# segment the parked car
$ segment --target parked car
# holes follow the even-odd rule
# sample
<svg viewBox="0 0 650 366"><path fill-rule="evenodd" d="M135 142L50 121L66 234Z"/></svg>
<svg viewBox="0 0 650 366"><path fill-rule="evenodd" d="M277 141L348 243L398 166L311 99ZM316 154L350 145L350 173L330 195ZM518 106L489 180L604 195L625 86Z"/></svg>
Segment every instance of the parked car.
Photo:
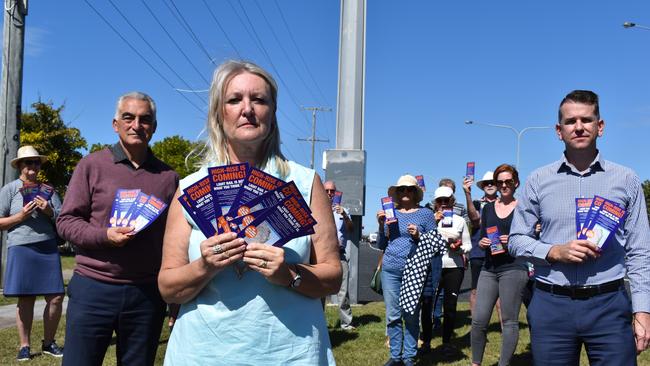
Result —
<svg viewBox="0 0 650 366"><path fill-rule="evenodd" d="M369 243L373 244L377 242L378 237L378 233L376 232L374 232L369 234L368 239Z"/></svg>

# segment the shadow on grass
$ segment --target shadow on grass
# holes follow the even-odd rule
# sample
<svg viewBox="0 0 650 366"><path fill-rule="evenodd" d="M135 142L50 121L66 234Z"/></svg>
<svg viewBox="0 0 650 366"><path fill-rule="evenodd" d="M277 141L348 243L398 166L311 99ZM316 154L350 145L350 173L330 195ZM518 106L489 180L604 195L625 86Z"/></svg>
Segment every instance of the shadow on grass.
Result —
<svg viewBox="0 0 650 366"><path fill-rule="evenodd" d="M332 348L335 348L346 342L356 340L360 335L356 332L352 331L348 331L341 329L329 329L329 335Z"/></svg>
<svg viewBox="0 0 650 366"><path fill-rule="evenodd" d="M360 326L367 325L371 323L382 322L382 320L379 316L371 314L364 314L359 316L355 316L353 322L355 326L359 325Z"/></svg>

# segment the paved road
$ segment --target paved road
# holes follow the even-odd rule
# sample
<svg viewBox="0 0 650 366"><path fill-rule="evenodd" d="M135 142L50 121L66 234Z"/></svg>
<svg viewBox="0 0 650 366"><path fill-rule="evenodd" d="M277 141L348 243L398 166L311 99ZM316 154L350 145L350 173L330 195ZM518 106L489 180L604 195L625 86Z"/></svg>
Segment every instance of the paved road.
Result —
<svg viewBox="0 0 650 366"><path fill-rule="evenodd" d="M3 329L16 326L16 307L15 303L10 305L0 306L0 329ZM42 297L36 301L34 308L34 321L41 321L43 318L43 311L45 307L45 302ZM72 275L72 270L64 270L63 273L64 280L69 280ZM68 299L67 295L64 299L63 308L63 313L64 315L67 308Z"/></svg>

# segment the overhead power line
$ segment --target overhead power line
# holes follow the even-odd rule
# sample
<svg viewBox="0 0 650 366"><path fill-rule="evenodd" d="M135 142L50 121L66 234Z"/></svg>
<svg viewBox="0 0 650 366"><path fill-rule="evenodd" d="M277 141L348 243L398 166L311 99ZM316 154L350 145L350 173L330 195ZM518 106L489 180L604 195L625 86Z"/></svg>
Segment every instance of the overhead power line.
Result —
<svg viewBox="0 0 650 366"><path fill-rule="evenodd" d="M216 65L213 59L207 50L193 30L189 24L185 19L180 11L175 4L173 0L169 0L174 9L171 8L167 2L167 1L163 0L163 2L174 16L176 19L183 27L193 40L206 56L213 65Z"/></svg>
<svg viewBox="0 0 650 366"><path fill-rule="evenodd" d="M172 82L167 78L148 61L127 39L105 18L88 0L83 0L97 15L114 33L124 41L131 50L135 53L162 79L173 89L176 90ZM186 95L182 93L177 91L178 94L182 96L185 100L197 109L202 114L204 113L203 109L190 100Z"/></svg>
<svg viewBox="0 0 650 366"><path fill-rule="evenodd" d="M129 20L125 15L115 4L112 0L108 0L111 5L131 28L149 48L159 59L188 89L192 88L186 81L183 77L181 77L178 73L158 52ZM199 101L204 103L205 101L195 94L199 100Z"/></svg>
<svg viewBox="0 0 650 366"><path fill-rule="evenodd" d="M208 86L211 82L207 80L201 71L199 71L197 67L183 50L159 19L154 13L148 5L147 5L145 0L140 0L149 13L159 25L168 37L172 42L178 51L182 54L185 59L192 67Z"/></svg>
<svg viewBox="0 0 650 366"><path fill-rule="evenodd" d="M202 0L205 6L210 14L212 18L224 35L226 39L232 48L233 48L239 59L243 59L240 53L235 45L228 36L227 32L225 30L222 26L218 19L213 12L206 1Z"/></svg>

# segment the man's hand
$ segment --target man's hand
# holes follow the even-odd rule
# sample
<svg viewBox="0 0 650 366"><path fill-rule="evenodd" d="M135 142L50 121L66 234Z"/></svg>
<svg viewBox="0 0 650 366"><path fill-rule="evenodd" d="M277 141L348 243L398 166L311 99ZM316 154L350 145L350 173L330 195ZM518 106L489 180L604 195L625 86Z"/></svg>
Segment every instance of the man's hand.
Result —
<svg viewBox="0 0 650 366"><path fill-rule="evenodd" d="M547 260L551 262L578 263L582 263L590 258L598 258L600 255L600 250L596 245L586 240L573 240L565 244L558 244L552 246L547 255Z"/></svg>
<svg viewBox="0 0 650 366"><path fill-rule="evenodd" d="M636 343L636 348L638 354L644 351L649 347L650 343L650 313L642 312L638 312L634 314L634 320L633 327Z"/></svg>
<svg viewBox="0 0 650 366"><path fill-rule="evenodd" d="M121 247L125 245L133 236L134 227L111 227L107 229L107 235L109 243L116 247Z"/></svg>

